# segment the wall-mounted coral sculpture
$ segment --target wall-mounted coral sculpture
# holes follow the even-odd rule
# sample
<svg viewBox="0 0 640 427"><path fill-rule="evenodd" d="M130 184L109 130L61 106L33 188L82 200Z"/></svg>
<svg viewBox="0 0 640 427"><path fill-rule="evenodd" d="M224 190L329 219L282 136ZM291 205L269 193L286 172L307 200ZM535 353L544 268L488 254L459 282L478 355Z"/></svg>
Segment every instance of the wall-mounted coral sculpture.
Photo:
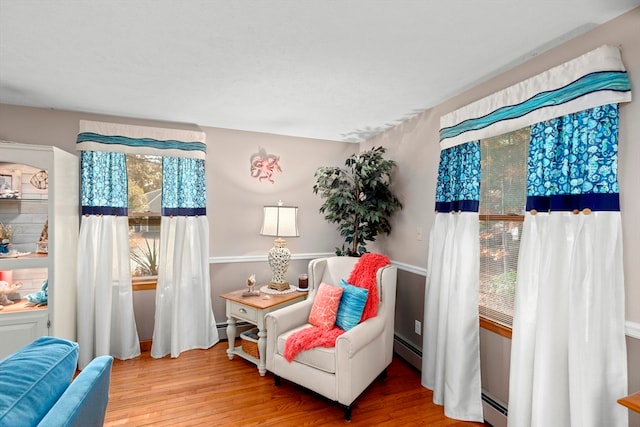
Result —
<svg viewBox="0 0 640 427"><path fill-rule="evenodd" d="M258 153L254 153L250 158L251 168L251 176L258 179L261 182L266 180L273 184L275 182L273 176L275 172L283 172L279 165L279 156L268 154L264 148L260 147Z"/></svg>

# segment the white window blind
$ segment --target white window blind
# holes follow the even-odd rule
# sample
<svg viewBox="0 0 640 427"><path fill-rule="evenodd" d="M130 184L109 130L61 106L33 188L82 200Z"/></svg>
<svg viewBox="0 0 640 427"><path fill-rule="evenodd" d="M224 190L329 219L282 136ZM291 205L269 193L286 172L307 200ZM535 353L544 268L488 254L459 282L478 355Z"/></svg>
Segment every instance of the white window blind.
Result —
<svg viewBox="0 0 640 427"><path fill-rule="evenodd" d="M481 160L482 175L480 195L480 283L479 308L481 316L510 327L512 322L520 238L524 216L524 210L526 199L526 174L529 127L495 137L481 140Z"/></svg>

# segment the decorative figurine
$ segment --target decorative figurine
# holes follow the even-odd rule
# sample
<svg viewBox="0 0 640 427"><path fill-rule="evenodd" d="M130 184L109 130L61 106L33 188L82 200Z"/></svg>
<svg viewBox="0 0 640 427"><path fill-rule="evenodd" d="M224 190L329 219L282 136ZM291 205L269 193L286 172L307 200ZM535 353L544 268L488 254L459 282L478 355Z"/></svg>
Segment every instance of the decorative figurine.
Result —
<svg viewBox="0 0 640 427"><path fill-rule="evenodd" d="M4 305L9 305L15 303L6 296L13 293L15 293L22 285L21 281L14 284L11 284L5 281L0 281L0 309L2 309Z"/></svg>
<svg viewBox="0 0 640 427"><path fill-rule="evenodd" d="M243 292L243 296L256 296L260 295L260 292L254 290L256 282L255 278L255 274L252 274L247 280L247 286L249 287L248 291Z"/></svg>
<svg viewBox="0 0 640 427"><path fill-rule="evenodd" d="M0 243L0 254L7 254L11 251L9 249L10 243L9 239L3 239Z"/></svg>

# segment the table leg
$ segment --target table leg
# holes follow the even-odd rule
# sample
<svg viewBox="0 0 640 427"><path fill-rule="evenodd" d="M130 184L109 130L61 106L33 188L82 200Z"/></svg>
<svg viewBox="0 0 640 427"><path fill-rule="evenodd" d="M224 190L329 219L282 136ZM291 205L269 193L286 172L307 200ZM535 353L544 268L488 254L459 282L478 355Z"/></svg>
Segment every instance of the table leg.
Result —
<svg viewBox="0 0 640 427"><path fill-rule="evenodd" d="M236 319L230 316L228 318L228 325L226 330L228 341L229 346L227 352L229 360L231 360L234 358L236 330L237 330L236 325Z"/></svg>
<svg viewBox="0 0 640 427"><path fill-rule="evenodd" d="M258 336L258 345L259 357L258 370L260 375L263 376L266 374L266 340L267 332L265 327L263 325L263 328L259 329Z"/></svg>

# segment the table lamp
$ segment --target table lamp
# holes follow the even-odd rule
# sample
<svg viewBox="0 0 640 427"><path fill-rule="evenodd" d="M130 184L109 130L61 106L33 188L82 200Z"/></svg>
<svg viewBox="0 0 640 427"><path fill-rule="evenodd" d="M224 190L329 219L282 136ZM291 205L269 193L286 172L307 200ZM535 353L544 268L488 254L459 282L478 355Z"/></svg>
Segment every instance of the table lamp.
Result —
<svg viewBox="0 0 640 427"><path fill-rule="evenodd" d="M282 201L279 201L277 206L264 206L264 212L262 228L260 234L266 236L275 236L274 246L269 250L268 257L269 264L272 271L272 279L268 286L269 288L281 291L289 289L289 284L286 280L286 275L290 262L291 255L290 251L286 246L286 241L281 237L298 237L297 216L298 208L293 206L283 206Z"/></svg>

